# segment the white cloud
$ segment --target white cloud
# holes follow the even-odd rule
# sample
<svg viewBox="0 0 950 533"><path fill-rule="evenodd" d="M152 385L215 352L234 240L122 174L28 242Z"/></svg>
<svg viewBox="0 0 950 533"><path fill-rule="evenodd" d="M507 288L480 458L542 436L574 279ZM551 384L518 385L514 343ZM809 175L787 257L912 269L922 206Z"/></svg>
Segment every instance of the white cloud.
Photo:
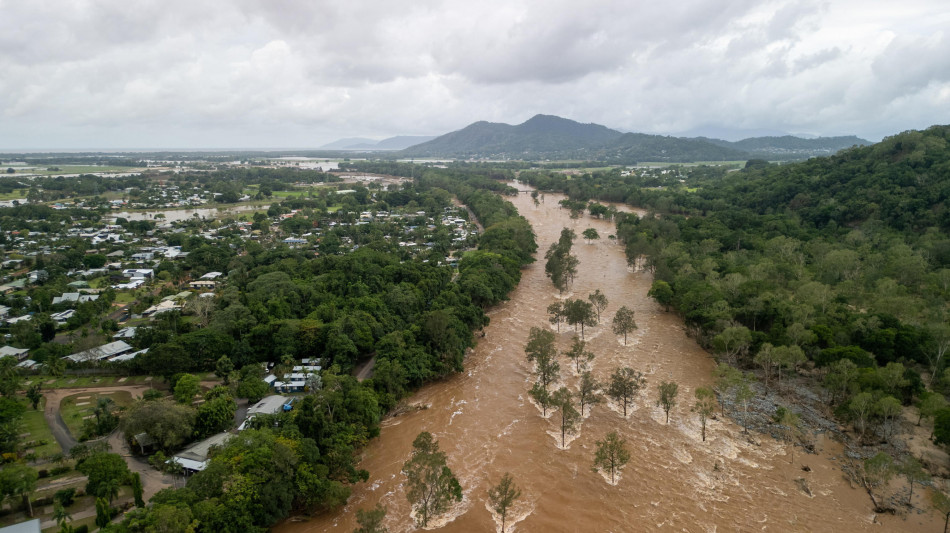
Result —
<svg viewBox="0 0 950 533"><path fill-rule="evenodd" d="M376 0L322 1L238 1L0 0L0 148L159 147L315 146L340 137L444 133L479 119L517 123L539 112L635 131L673 132L711 126L880 137L906 129L948 122L950 14L941 0L907 0L897 4L808 0L684 0L666 3L555 0L419 1L408 3Z"/></svg>

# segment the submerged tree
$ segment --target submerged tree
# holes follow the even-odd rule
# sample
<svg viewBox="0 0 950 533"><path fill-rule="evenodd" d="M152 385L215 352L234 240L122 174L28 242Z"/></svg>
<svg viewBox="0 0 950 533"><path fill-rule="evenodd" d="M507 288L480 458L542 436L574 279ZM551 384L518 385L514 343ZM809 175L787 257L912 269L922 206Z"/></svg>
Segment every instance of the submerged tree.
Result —
<svg viewBox="0 0 950 533"><path fill-rule="evenodd" d="M580 325L581 339L584 340L585 326L593 327L597 325L596 315L593 306L590 302L579 299L567 299L564 304L565 312L565 317L568 324L574 326L576 330Z"/></svg>
<svg viewBox="0 0 950 533"><path fill-rule="evenodd" d="M598 231L594 228L587 228L582 232L582 236L586 239L589 245L593 240L599 239L599 235Z"/></svg>
<svg viewBox="0 0 950 533"><path fill-rule="evenodd" d="M423 527L427 526L430 519L446 510L451 501L462 501L462 489L457 479L446 464L446 454L439 449L438 443L429 432L421 432L413 442L413 448L410 458L404 463L402 471L407 477L407 498L416 513L417 523Z"/></svg>
<svg viewBox="0 0 950 533"><path fill-rule="evenodd" d="M702 387L698 387L694 392L696 399L693 409L700 418L702 439L705 443L706 437L707 418L714 412L716 404L715 395L711 388Z"/></svg>
<svg viewBox="0 0 950 533"><path fill-rule="evenodd" d="M511 474L506 472L498 484L490 488L488 493L489 499L489 503L493 511L501 517L502 521L501 532L504 533L506 526L506 521L508 513L514 503L521 495L521 491L514 483Z"/></svg>
<svg viewBox="0 0 950 533"><path fill-rule="evenodd" d="M622 406L623 416L626 417L628 408L640 390L646 384L646 379L641 372L628 367L617 368L611 375L606 392L609 397Z"/></svg>
<svg viewBox="0 0 950 533"><path fill-rule="evenodd" d="M602 386L592 375L588 370L582 374L578 392L578 399L581 409L580 413L583 417L585 407L595 405L601 401L599 392Z"/></svg>
<svg viewBox="0 0 950 533"><path fill-rule="evenodd" d="M356 515L358 526L353 533L388 533L388 529L382 524L388 510L378 502L374 508L369 510L360 509L356 511Z"/></svg>
<svg viewBox="0 0 950 533"><path fill-rule="evenodd" d="M624 345L627 345L627 335L631 332L638 328L634 318L634 311L629 309L625 306L622 306L616 313L613 319L612 326L613 332L617 335L623 335L624 339Z"/></svg>
<svg viewBox="0 0 950 533"><path fill-rule="evenodd" d="M596 289L594 293L591 293L588 297L588 299L592 305L596 313L598 323L600 322L601 314L606 308L608 304L608 300L606 296L599 290L601 289Z"/></svg>
<svg viewBox="0 0 950 533"><path fill-rule="evenodd" d="M552 403L558 408L561 414L561 420L560 425L561 433L562 447L565 447L566 433L573 432L580 415L574 406L572 393L565 387L561 387L560 389L554 392L551 396Z"/></svg>
<svg viewBox="0 0 950 533"><path fill-rule="evenodd" d="M529 333L528 343L524 346L527 360L535 364L535 373L541 386L546 390L551 383L557 381L560 367L556 357L558 353L555 344L555 337L552 332L536 327L532 327Z"/></svg>
<svg viewBox="0 0 950 533"><path fill-rule="evenodd" d="M575 336L571 348L563 354L574 362L576 371L580 373L582 367L586 368L586 364L595 357L594 353L585 349L586 343Z"/></svg>
<svg viewBox="0 0 950 533"><path fill-rule="evenodd" d="M564 307L563 303L559 300L558 300L548 306L547 309L548 314L552 316L549 317L549 323L556 324L558 333L559 333L560 323L565 317L564 314Z"/></svg>
<svg viewBox="0 0 950 533"><path fill-rule="evenodd" d="M537 404L542 407L543 416L546 417L546 410L553 405L551 394L546 388L542 386L540 382L536 382L529 391L530 396L534 399Z"/></svg>
<svg viewBox="0 0 950 533"><path fill-rule="evenodd" d="M658 396L657 405L662 407L666 415L666 422L668 425L670 412L676 403L676 398L678 394L678 384L674 382L669 382L663 381L658 386Z"/></svg>
<svg viewBox="0 0 950 533"><path fill-rule="evenodd" d="M603 441L597 441L597 447L594 464L595 470L598 468L610 474L611 484L615 483L615 477L617 473L630 460L630 454L625 445L626 441L620 438L616 432L610 432Z"/></svg>

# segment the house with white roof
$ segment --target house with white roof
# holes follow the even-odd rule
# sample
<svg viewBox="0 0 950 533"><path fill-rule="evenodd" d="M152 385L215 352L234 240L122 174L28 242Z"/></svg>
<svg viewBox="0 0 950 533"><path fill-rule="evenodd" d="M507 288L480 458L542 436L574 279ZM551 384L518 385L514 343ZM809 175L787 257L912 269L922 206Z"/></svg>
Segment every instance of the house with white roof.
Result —
<svg viewBox="0 0 950 533"><path fill-rule="evenodd" d="M133 347L123 341L116 341L104 345L64 357L64 358L77 363L95 361L99 361L107 359L133 351Z"/></svg>

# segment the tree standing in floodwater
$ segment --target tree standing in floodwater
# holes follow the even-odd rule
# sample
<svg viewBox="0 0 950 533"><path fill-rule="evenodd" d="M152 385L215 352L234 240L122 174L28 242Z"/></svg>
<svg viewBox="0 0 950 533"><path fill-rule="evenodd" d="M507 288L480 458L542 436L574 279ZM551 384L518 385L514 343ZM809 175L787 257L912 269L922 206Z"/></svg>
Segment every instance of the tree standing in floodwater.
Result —
<svg viewBox="0 0 950 533"><path fill-rule="evenodd" d="M462 501L462 489L457 479L446 464L446 453L439 450L438 443L429 432L421 432L414 441L412 454L404 464L402 471L407 477L407 485L406 496L416 513L417 523L423 527L427 526L430 518L444 512L452 500Z"/></svg>
<svg viewBox="0 0 950 533"><path fill-rule="evenodd" d="M693 411L697 413L700 419L701 427L702 441L705 442L706 436L707 421L709 416L714 412L716 404L715 394L712 389L705 387L698 387L695 391L696 402L693 407Z"/></svg>
<svg viewBox="0 0 950 533"><path fill-rule="evenodd" d="M665 381L660 383L658 387L659 395L657 402L657 406L662 406L666 415L666 423L669 423L670 412L676 403L676 398L678 394L678 384L674 382L667 382Z"/></svg>
<svg viewBox="0 0 950 533"><path fill-rule="evenodd" d="M616 482L615 477L617 472L629 461L630 455L629 451L625 447L625 440L620 438L616 432L612 432L607 435L603 441L597 441L597 448L595 456L594 467L595 472L599 468L610 473L612 485Z"/></svg>
<svg viewBox="0 0 950 533"><path fill-rule="evenodd" d="M515 500L520 497L521 492L514 483L511 474L506 472L503 476L499 484L490 488L488 493L490 506L502 519L501 533L505 533L507 515Z"/></svg>
<svg viewBox="0 0 950 533"><path fill-rule="evenodd" d="M551 399L553 404L557 406L561 414L561 433L562 449L565 445L565 437L567 432L573 432L580 415L574 406L572 393L565 387L562 387L553 393Z"/></svg>
<svg viewBox="0 0 950 533"><path fill-rule="evenodd" d="M627 334L638 328L634 318L634 311L629 309L625 306L622 306L616 313L613 319L612 327L615 334L624 336L624 344L626 347L627 341Z"/></svg>
<svg viewBox="0 0 950 533"><path fill-rule="evenodd" d="M627 417L628 407L640 390L646 383L646 379L641 372L628 367L622 367L615 370L611 375L607 390L607 395L622 406L623 416Z"/></svg>

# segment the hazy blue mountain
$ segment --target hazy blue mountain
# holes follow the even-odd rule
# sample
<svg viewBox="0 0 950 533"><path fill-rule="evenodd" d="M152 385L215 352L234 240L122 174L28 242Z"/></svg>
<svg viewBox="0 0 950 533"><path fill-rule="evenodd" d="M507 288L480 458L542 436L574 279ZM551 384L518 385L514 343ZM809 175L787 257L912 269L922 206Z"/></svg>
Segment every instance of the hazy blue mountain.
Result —
<svg viewBox="0 0 950 533"><path fill-rule="evenodd" d="M401 150L434 139L436 136L396 136L378 141L373 139L365 138L344 138L322 146L318 149L325 150Z"/></svg>
<svg viewBox="0 0 950 533"><path fill-rule="evenodd" d="M395 136L379 141L376 145L376 149L387 150L402 150L419 144L424 143L436 138L436 136Z"/></svg>
<svg viewBox="0 0 950 533"><path fill-rule="evenodd" d="M322 150L343 150L355 145L368 144L374 145L378 141L367 138L360 138L346 138L337 140L319 147Z"/></svg>

